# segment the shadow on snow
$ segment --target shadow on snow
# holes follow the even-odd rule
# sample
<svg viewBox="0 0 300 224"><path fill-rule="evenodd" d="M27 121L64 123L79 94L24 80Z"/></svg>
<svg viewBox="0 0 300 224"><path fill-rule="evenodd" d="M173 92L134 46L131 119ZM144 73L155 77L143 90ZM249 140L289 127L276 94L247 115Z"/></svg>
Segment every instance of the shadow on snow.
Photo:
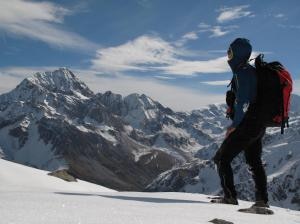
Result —
<svg viewBox="0 0 300 224"><path fill-rule="evenodd" d="M123 200L136 201L154 203L197 203L195 204L204 203L209 203L207 202L190 200L174 199L162 198L144 197L137 197L127 196L109 195L94 194L86 193L78 193L60 192L53 192L56 194L66 195L81 196L98 196L108 198Z"/></svg>

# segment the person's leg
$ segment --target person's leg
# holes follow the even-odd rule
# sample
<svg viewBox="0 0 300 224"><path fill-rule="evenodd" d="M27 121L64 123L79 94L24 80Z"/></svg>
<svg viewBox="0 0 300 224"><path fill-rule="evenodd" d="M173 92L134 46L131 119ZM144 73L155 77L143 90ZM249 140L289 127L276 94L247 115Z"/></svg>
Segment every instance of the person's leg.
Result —
<svg viewBox="0 0 300 224"><path fill-rule="evenodd" d="M247 135L247 133L242 129L237 128L236 130L225 139L220 148L217 152L213 159L217 166L218 173L220 177L221 183L224 193L224 198L232 198L236 199L237 195L234 184L234 179L232 170L231 165L232 160L243 150L251 145L253 141L253 139Z"/></svg>
<svg viewBox="0 0 300 224"><path fill-rule="evenodd" d="M245 150L245 155L246 161L252 173L253 179L254 179L256 192L255 193L256 201L262 201L267 204L268 200L267 185L267 179L264 167L262 161L261 157L262 153L262 139L265 130L262 130L261 136L254 142Z"/></svg>

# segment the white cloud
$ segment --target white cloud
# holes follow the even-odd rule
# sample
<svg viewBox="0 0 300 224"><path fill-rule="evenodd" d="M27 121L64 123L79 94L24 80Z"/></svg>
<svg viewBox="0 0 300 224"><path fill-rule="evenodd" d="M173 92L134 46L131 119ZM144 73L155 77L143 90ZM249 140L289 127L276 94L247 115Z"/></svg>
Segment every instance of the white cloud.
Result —
<svg viewBox="0 0 300 224"><path fill-rule="evenodd" d="M230 33L231 32L235 29L239 27L235 25L227 26L215 26L209 25L205 23L201 23L198 25L199 29L198 32L206 32L210 33L210 36L208 37L220 37Z"/></svg>
<svg viewBox="0 0 300 224"><path fill-rule="evenodd" d="M195 32L191 32L187 33L184 35L183 36L184 39L190 40L194 40L198 39L197 33Z"/></svg>
<svg viewBox="0 0 300 224"><path fill-rule="evenodd" d="M202 29L209 28L212 26L210 25L209 25L203 22L201 22L198 26L198 28Z"/></svg>
<svg viewBox="0 0 300 224"><path fill-rule="evenodd" d="M185 56L190 56L189 52L178 47L177 46L158 37L144 35L126 43L115 47L103 48L97 51L96 57L91 61L92 65L91 68L98 71L102 71L115 74L119 72L130 71L153 71L160 72L164 74L179 75L194 75L198 73L220 73L229 71L225 56L219 58L203 61L192 60L194 61L181 59Z"/></svg>
<svg viewBox="0 0 300 224"><path fill-rule="evenodd" d="M285 15L283 13L279 13L273 16L276 18L285 18Z"/></svg>
<svg viewBox="0 0 300 224"><path fill-rule="evenodd" d="M220 37L225 35L230 32L228 31L222 30L222 27L218 26L213 26L211 30L212 34L210 37Z"/></svg>
<svg viewBox="0 0 300 224"><path fill-rule="evenodd" d="M175 60L174 56L177 52L175 48L169 43L165 41L158 37L144 36L140 36L134 40L118 46L114 47L104 48L97 51L96 58L92 60L92 68L98 70L103 70L107 72L114 72L130 70L141 71L147 71L151 70L157 66L163 64L167 64L171 63Z"/></svg>
<svg viewBox="0 0 300 224"><path fill-rule="evenodd" d="M14 88L16 87L16 85L22 80L18 77L8 76L0 74L1 79L0 86L0 94L8 92Z"/></svg>
<svg viewBox="0 0 300 224"><path fill-rule="evenodd" d="M159 75L158 75L154 76L154 77L161 80L173 80L176 78L174 77L165 76Z"/></svg>
<svg viewBox="0 0 300 224"><path fill-rule="evenodd" d="M171 108L178 111L188 111L193 109L197 109L212 103L224 103L224 94L219 94L207 93L203 91L194 91L187 88L175 86L168 85L152 79L135 78L124 76L119 76L116 78L99 77L95 78L91 76L81 76L80 78L95 92L104 92L109 90L115 93L118 93L124 96L133 93L145 94L149 96L153 99L159 102L163 105Z"/></svg>
<svg viewBox="0 0 300 224"><path fill-rule="evenodd" d="M193 40L199 39L198 38L197 31L192 31L190 32L189 32L185 34L177 41L175 43L176 46L180 47L186 44L188 41Z"/></svg>
<svg viewBox="0 0 300 224"><path fill-rule="evenodd" d="M71 11L58 5L48 2L41 2L18 0L11 0L9 1L0 1L0 30L10 35L17 36L21 36L41 41L54 46L78 49L91 50L97 46L79 35L69 31L62 27L64 17L71 14Z"/></svg>
<svg viewBox="0 0 300 224"><path fill-rule="evenodd" d="M218 17L217 16L217 21L220 23L222 23L240 18L245 17L253 17L254 15L251 11L247 10L249 7L249 5L240 5L242 6L228 7L224 7L218 10L220 13Z"/></svg>
<svg viewBox="0 0 300 224"><path fill-rule="evenodd" d="M214 26L201 22L198 26L196 30L192 31L189 32L185 34L178 40L175 43L174 42L175 46L180 47L184 46L187 42L193 40L197 40L199 37L199 33L207 32L211 34L210 35L209 37L220 37L225 35L231 32L235 29L239 27L237 26Z"/></svg>
<svg viewBox="0 0 300 224"><path fill-rule="evenodd" d="M300 79L297 79L293 81L293 92L291 93L295 94L300 95Z"/></svg>
<svg viewBox="0 0 300 224"><path fill-rule="evenodd" d="M210 85L217 86L227 86L230 82L230 80L221 80L219 81L209 81L202 82L200 83Z"/></svg>
<svg viewBox="0 0 300 224"><path fill-rule="evenodd" d="M179 75L194 75L202 73L221 73L228 72L230 71L229 67L227 63L227 57L219 57L219 58L203 61L193 61L177 60L176 63L163 67L161 67L162 73L168 74Z"/></svg>

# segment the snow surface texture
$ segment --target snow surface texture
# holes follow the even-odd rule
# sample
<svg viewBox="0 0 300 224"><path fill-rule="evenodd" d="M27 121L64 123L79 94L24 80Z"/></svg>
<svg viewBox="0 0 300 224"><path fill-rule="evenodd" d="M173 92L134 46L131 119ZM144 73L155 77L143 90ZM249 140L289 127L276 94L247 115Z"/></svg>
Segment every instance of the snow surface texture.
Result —
<svg viewBox="0 0 300 224"><path fill-rule="evenodd" d="M251 224L255 223L266 224L292 224L300 222L300 212L276 207L271 208L276 214L268 216L250 214L238 213L237 209L251 206L249 202L240 201L240 206L226 205L217 205L209 203L206 195L186 193L152 193L130 192L118 192L96 185L81 181L70 183L47 175L47 172L27 167L0 159L0 212L1 216L0 223L29 224L51 224L55 223L72 224L94 224L98 223L105 224L161 224L181 224L185 223L192 224L207 224L211 220L218 218L232 222L236 224Z"/></svg>

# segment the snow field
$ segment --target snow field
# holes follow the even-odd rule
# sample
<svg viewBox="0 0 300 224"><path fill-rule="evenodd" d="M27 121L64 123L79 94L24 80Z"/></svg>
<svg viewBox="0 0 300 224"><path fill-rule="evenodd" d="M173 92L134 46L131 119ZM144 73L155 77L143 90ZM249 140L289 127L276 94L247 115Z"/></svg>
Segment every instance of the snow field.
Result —
<svg viewBox="0 0 300 224"><path fill-rule="evenodd" d="M267 216L241 213L237 212L238 209L250 206L249 202L240 201L240 206L228 205L217 205L209 203L209 200L206 195L186 193L178 193L174 192L162 193L126 192L119 192L93 184L82 181L74 182L66 182L57 178L47 175L47 172L17 164L0 159L0 224L39 224L43 223L48 224L60 223L67 224L127 224L181 224L185 223L190 224L199 224L206 223L215 218L223 219L238 224L251 224L255 223L270 224L287 224L300 223L300 212L276 207L271 207L275 211L275 215Z"/></svg>

